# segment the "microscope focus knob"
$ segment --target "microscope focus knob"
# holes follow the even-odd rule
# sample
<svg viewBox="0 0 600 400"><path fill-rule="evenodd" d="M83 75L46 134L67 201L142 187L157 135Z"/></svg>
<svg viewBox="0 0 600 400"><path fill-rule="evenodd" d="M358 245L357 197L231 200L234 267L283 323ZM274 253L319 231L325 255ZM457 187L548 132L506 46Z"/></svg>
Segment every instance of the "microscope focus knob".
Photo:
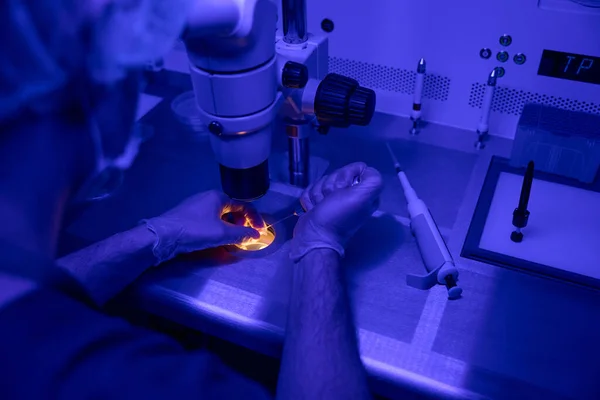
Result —
<svg viewBox="0 0 600 400"><path fill-rule="evenodd" d="M376 99L376 95L373 90L359 86L350 97L348 107L348 117L350 124L362 126L366 126L370 123L375 111Z"/></svg>
<svg viewBox="0 0 600 400"><path fill-rule="evenodd" d="M369 124L374 113L376 99L375 92L371 90L360 86L356 80L337 74L332 74L327 75L319 85L315 97L314 105L315 113L320 124L335 127L347 127L351 125L359 125L364 126Z"/></svg>
<svg viewBox="0 0 600 400"><path fill-rule="evenodd" d="M285 64L282 73L282 83L284 87L288 88L297 89L304 88L308 82L309 76L308 69L305 65L298 63L290 61Z"/></svg>

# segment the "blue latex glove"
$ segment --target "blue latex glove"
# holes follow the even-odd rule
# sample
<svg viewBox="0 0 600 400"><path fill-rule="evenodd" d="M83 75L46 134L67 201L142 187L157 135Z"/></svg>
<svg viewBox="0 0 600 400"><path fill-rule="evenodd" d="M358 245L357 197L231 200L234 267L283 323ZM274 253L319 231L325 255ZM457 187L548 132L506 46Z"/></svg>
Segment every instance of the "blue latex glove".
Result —
<svg viewBox="0 0 600 400"><path fill-rule="evenodd" d="M331 248L343 256L345 247L348 241L371 216L377 210L379 203L379 196L383 188L381 175L378 171L361 162L351 164L323 177L312 185L301 195L300 202L307 213L301 216L294 230L294 236L291 244L290 257L296 263L311 250L319 248ZM360 183L352 185L356 177L360 177Z"/></svg>
<svg viewBox="0 0 600 400"><path fill-rule="evenodd" d="M259 229L264 227L264 221L251 205L235 202L219 191L210 191L192 196L168 212L158 217L141 221L157 236L153 251L157 259L156 265L160 264L171 259L180 254L187 253L230 244L240 243L249 238L257 238L261 235L255 228Z"/></svg>

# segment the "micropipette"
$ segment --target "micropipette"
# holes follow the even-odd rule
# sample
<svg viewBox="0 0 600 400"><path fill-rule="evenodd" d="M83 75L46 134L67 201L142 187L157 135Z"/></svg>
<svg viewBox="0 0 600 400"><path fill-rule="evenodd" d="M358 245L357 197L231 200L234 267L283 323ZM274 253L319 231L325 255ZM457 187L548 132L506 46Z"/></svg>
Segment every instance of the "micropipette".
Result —
<svg viewBox="0 0 600 400"><path fill-rule="evenodd" d="M306 213L306 211L302 205L303 204L298 204L291 214L286 216L279 220L267 226L271 227L284 221L294 216L300 216ZM351 185L351 186L355 186L359 184L360 182L360 176L355 176Z"/></svg>
<svg viewBox="0 0 600 400"><path fill-rule="evenodd" d="M438 283L446 286L449 299L459 298L463 290L457 286L458 274L454 261L448 250L447 246L426 204L417 195L388 143L386 143L403 190L407 202L410 219L410 227L415 238L428 274L424 276L407 275L407 284L420 289L429 289Z"/></svg>

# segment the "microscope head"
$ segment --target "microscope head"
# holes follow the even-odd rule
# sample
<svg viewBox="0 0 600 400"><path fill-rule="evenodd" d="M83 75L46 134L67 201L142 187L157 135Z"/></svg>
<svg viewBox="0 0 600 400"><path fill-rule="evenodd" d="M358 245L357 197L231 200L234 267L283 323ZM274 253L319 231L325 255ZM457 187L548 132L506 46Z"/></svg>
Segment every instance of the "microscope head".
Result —
<svg viewBox="0 0 600 400"><path fill-rule="evenodd" d="M366 125L371 121L375 107L375 92L360 86L356 80L335 74L329 74L321 79L310 79L306 61L303 55L308 52L314 56L327 54L303 45L276 44L277 7L272 0L198 0L197 13L192 13L183 38L189 59L191 79L201 122L209 128L211 145L219 166L223 191L231 198L244 201L252 201L266 194L270 184L268 160L271 150L272 131L282 108L284 95L287 103L295 103L294 96L298 99L295 109L300 115L294 116L305 122L317 121L321 128ZM326 65L313 70L327 71ZM294 3L295 7L303 9L303 4ZM319 57L324 63L327 59L326 55ZM292 49L282 50L281 46L288 46ZM287 12L288 17L296 14Z"/></svg>
<svg viewBox="0 0 600 400"><path fill-rule="evenodd" d="M271 149L272 127L283 98L279 90L279 71L274 49L277 7L271 0L203 0L196 16L191 18L183 38L189 59L191 78L201 120L209 128L211 145L220 169L222 189L230 198L246 201L254 200L264 195L269 187L268 159Z"/></svg>

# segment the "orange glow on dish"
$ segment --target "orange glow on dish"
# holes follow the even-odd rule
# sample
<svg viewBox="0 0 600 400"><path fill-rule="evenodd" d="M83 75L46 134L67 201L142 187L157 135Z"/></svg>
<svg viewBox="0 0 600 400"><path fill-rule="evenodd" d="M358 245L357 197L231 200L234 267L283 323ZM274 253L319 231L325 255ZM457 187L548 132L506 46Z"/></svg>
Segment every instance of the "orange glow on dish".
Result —
<svg viewBox="0 0 600 400"><path fill-rule="evenodd" d="M274 242L275 238L275 232L272 226L265 226L261 228L255 228L260 234L260 238L249 238L245 240L241 243L234 245L238 248L245 251L257 251L262 250L266 248ZM249 221L247 220L244 226L251 226Z"/></svg>
<svg viewBox="0 0 600 400"><path fill-rule="evenodd" d="M243 212L243 208L234 206L226 205L221 212L222 218L230 223L235 223L247 227L252 227L260 233L260 238L249 238L240 243L234 245L239 249L246 251L258 251L264 249L273 243L275 239L275 230L270 226L264 225L261 227L252 226L250 219L247 215L243 216L239 212ZM245 220L243 224L241 224L241 219ZM229 214L229 218L223 218ZM238 214L234 216L235 212Z"/></svg>

